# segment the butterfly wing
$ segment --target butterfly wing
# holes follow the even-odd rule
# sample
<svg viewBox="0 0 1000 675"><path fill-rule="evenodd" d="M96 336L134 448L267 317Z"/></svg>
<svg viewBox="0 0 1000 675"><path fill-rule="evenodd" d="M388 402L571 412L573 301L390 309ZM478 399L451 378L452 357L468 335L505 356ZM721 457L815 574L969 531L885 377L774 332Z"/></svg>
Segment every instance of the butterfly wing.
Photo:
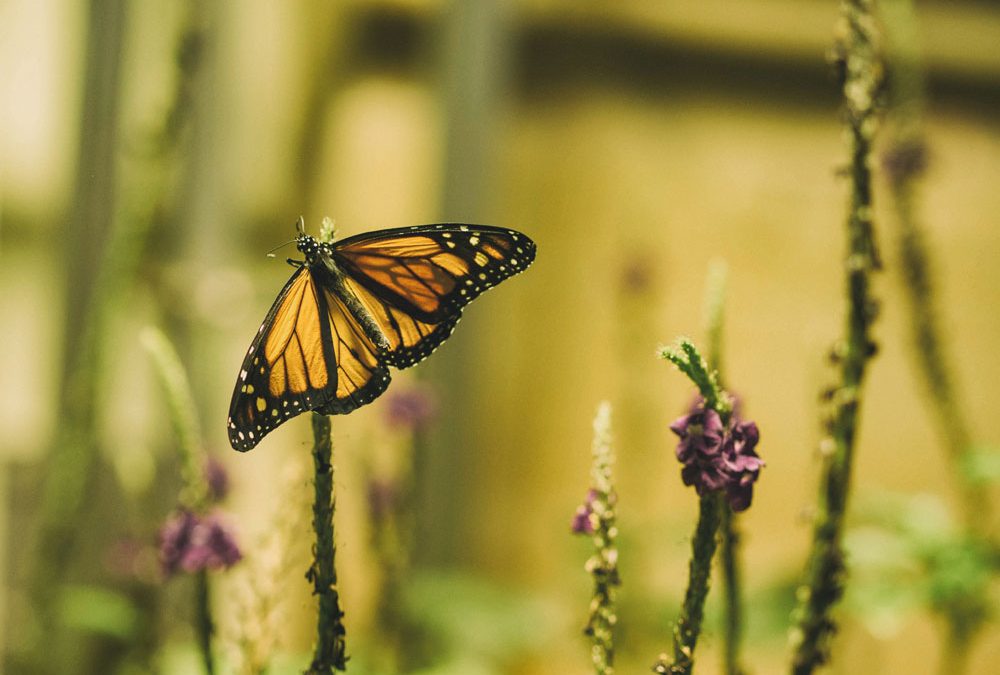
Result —
<svg viewBox="0 0 1000 675"><path fill-rule="evenodd" d="M535 258L535 243L525 235L512 230L492 227L455 224L441 224L392 229L363 234L345 239L335 246L333 254L336 264L380 302L421 323L431 326L447 325L452 320L456 321L463 307L483 292L505 279L526 269ZM435 334L438 344L450 333L449 328Z"/></svg>
<svg viewBox="0 0 1000 675"><path fill-rule="evenodd" d="M374 319L385 336L389 346L386 363L400 369L414 365L430 355L452 332L460 317L460 310L456 310L454 314L437 323L429 323L416 319L405 311L388 303L351 278L346 278L346 285L362 303Z"/></svg>
<svg viewBox="0 0 1000 675"><path fill-rule="evenodd" d="M286 420L308 410L317 410L327 414L348 412L376 398L388 387L389 377L382 351L368 339L355 319L333 293L317 280L308 266L303 266L286 283L264 321L244 360L231 404L228 425L230 442L235 449L242 451L250 450L268 433Z"/></svg>
<svg viewBox="0 0 1000 675"><path fill-rule="evenodd" d="M385 391L390 381L385 352L368 337L357 320L336 295L327 285L321 285L321 292L327 305L332 347L332 362L336 364L336 375L337 383L324 405L317 407L317 411L326 414L346 414L361 406L371 402Z"/></svg>

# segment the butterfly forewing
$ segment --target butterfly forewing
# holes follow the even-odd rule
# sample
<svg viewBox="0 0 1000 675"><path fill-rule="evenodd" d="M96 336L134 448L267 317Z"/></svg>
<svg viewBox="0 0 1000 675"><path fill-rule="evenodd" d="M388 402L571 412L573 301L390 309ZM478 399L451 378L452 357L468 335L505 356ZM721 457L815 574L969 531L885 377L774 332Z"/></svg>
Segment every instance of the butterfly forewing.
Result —
<svg viewBox="0 0 1000 675"><path fill-rule="evenodd" d="M325 400L323 394L330 381L323 350L315 284L308 268L302 267L295 273L282 290L263 323L244 360L232 399L228 424L229 438L234 448L245 451L255 446L264 435L289 418L309 409L318 401Z"/></svg>
<svg viewBox="0 0 1000 675"><path fill-rule="evenodd" d="M452 316L473 299L501 281L525 269L534 260L535 244L521 233L494 227L462 225L430 225L368 233L346 239L335 247L334 256L338 265L379 299L421 321L437 325Z"/></svg>

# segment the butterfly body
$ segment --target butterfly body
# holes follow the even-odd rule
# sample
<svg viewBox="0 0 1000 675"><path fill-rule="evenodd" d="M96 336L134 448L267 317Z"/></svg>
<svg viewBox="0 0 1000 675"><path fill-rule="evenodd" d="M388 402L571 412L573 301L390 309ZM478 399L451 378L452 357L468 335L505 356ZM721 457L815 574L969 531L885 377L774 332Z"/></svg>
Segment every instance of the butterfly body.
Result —
<svg viewBox="0 0 1000 675"><path fill-rule="evenodd" d="M389 350L388 341L371 314L347 286L344 273L337 264L334 257L334 247L330 244L322 243L307 234L300 234L296 240L296 246L306 257L305 265L311 272L320 285L331 290L338 300L342 302L363 330L366 337L383 350ZM297 261L292 261L293 265L298 266Z"/></svg>
<svg viewBox="0 0 1000 675"><path fill-rule="evenodd" d="M388 367L406 368L424 359L451 334L466 304L493 285L525 269L534 259L535 245L525 234L501 228L459 224L427 225L370 232L332 243L321 242L303 233L301 218L296 244L305 261L288 261L298 268L278 295L247 353L236 384L227 425L231 444L236 450L249 451L265 435L289 418L310 410L326 414L345 414L379 397L390 382Z"/></svg>

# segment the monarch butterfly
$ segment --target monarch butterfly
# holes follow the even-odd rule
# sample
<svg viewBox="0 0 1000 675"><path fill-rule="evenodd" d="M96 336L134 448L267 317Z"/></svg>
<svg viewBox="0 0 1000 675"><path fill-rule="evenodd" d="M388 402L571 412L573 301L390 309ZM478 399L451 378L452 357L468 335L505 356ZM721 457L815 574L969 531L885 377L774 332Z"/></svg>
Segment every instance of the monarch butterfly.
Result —
<svg viewBox="0 0 1000 675"><path fill-rule="evenodd" d="M288 260L297 269L279 293L244 358L231 403L228 421L228 435L234 450L252 450L265 435L290 418L312 409L323 414L346 414L374 400L386 390L390 380L388 365L400 369L410 367L428 356L452 333L464 306L490 287L528 267L535 258L535 242L518 231L487 226L459 224L424 225L367 232L332 243L322 243L304 233L304 220L299 217L295 242L305 261Z"/></svg>

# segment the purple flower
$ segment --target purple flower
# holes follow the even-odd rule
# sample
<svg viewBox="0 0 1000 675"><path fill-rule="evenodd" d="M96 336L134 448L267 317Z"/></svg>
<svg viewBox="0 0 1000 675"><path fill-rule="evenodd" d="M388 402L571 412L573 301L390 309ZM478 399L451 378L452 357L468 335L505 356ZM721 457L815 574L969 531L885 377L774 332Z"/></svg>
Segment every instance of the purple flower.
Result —
<svg viewBox="0 0 1000 675"><path fill-rule="evenodd" d="M207 495L210 502L216 503L224 500L229 493L230 483L228 472L222 463L215 458L209 457L205 463L203 472L207 485Z"/></svg>
<svg viewBox="0 0 1000 675"><path fill-rule="evenodd" d="M911 140L896 144L888 149L882 157L883 168L890 179L897 184L913 178L918 177L926 171L929 161L929 149L922 140Z"/></svg>
<svg viewBox="0 0 1000 675"><path fill-rule="evenodd" d="M408 388L403 388L392 391L386 396L386 421L390 427L399 430L419 431L426 427L434 417L437 411L437 402L432 392L427 386L415 386Z"/></svg>
<svg viewBox="0 0 1000 675"><path fill-rule="evenodd" d="M581 534L592 535L595 531L593 504L597 498L596 490L590 489L583 504L579 506L574 515L571 524L571 530L573 534Z"/></svg>
<svg viewBox="0 0 1000 675"><path fill-rule="evenodd" d="M728 436L724 449L730 480L726 486L727 499L733 511L743 511L749 507L752 499L753 485L759 477L759 473L764 464L754 450L759 438L759 432L754 422L737 421Z"/></svg>
<svg viewBox="0 0 1000 675"><path fill-rule="evenodd" d="M669 428L681 438L675 453L683 466L681 474L685 485L694 486L698 494L702 495L718 490L724 490L730 505L734 511L742 511L749 507L752 497L753 484L757 479L763 463L754 450L760 436L755 423L739 421L734 415L728 428L724 426L718 413L712 409L698 408L672 423Z"/></svg>
<svg viewBox="0 0 1000 675"><path fill-rule="evenodd" d="M242 554L229 527L215 511L203 517L182 509L165 523L160 532L160 558L162 569L167 576L172 576L181 570L191 573L205 569L218 569L231 566L242 558Z"/></svg>
<svg viewBox="0 0 1000 675"><path fill-rule="evenodd" d="M625 264L622 269L620 279L622 289L627 293L638 294L647 291L651 285L653 273L652 266L648 258L637 256Z"/></svg>
<svg viewBox="0 0 1000 675"><path fill-rule="evenodd" d="M369 512L373 520L378 521L385 520L397 507L401 496L397 483L390 479L371 479L368 485L368 495Z"/></svg>
<svg viewBox="0 0 1000 675"><path fill-rule="evenodd" d="M681 477L686 485L694 485L699 494L724 487L726 481L724 462L721 461L721 449L725 431L720 417L716 411L702 409L675 420L670 427L681 439L676 450L677 459L684 464Z"/></svg>

